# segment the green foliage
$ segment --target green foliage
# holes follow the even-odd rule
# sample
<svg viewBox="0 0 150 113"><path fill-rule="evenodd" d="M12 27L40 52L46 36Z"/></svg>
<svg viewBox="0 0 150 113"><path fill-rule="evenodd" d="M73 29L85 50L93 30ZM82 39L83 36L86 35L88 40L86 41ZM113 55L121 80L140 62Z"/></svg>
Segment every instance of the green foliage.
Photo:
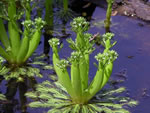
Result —
<svg viewBox="0 0 150 113"><path fill-rule="evenodd" d="M16 2L15 0L11 0L8 2L7 0L8 6L7 8L8 12L7 18L8 22L8 31L9 35L8 36L4 25L3 20L0 15L0 32L1 30L0 36L0 40L2 43L2 45L0 47L0 55L4 58L5 58L7 62L13 66L19 66L25 63L26 61L32 54L36 49L39 43L41 35L41 29L44 27L42 26L46 23L40 18L37 18L33 21L31 21L30 14L32 8L30 6L31 1L30 0L26 1L20 1L26 3L24 7L25 7L25 10L26 20L23 22L22 23L24 27L24 31L23 32L19 29L18 25L17 20L19 17L16 16L18 16L16 8ZM22 34L24 35L20 37L20 34Z"/></svg>
<svg viewBox="0 0 150 113"><path fill-rule="evenodd" d="M4 80L16 79L18 83L19 82L25 81L23 80L27 77L33 78L34 77L38 77L42 78L44 76L41 73L40 69L49 70L53 70L53 66L49 65L45 62L43 61L45 57L44 55L37 56L37 55L31 59L29 59L33 61L31 62L27 62L26 65L21 66L17 67L15 67L15 68L6 63L4 62L6 62L4 58L0 57L0 76L2 76L6 79Z"/></svg>
<svg viewBox="0 0 150 113"><path fill-rule="evenodd" d="M33 66L27 66L29 67L26 66L18 67L14 69L13 69L10 67L3 66L1 70L0 71L0 76L2 76L6 79L4 80L9 80L13 78L13 79L17 79L18 82L20 82L24 81L24 78L28 77L32 77L31 78L36 76L42 78L43 76L41 74L39 69L37 68L31 67Z"/></svg>
<svg viewBox="0 0 150 113"><path fill-rule="evenodd" d="M111 74L113 66L113 62L117 59L118 54L113 50L109 49L114 46L116 43L111 44L111 38L115 35L111 33L107 33L102 36L105 49L104 49L103 53L98 53L95 57L98 62L97 71L95 76L93 80L90 84L88 84L89 64L89 56L94 50L94 44L92 39L92 35L86 32L89 28L89 24L85 19L81 17L77 17L71 23L72 29L77 35L75 42L71 39L66 40L70 43L70 46L73 50L70 57L66 60L60 60L59 57L58 50L59 40L55 38L51 39L49 42L53 50L53 62L54 68L58 77L58 81L64 86L71 97L73 102L79 104L86 104L98 91L102 89L107 82ZM71 65L70 77L67 68L66 68L68 64Z"/></svg>
<svg viewBox="0 0 150 113"><path fill-rule="evenodd" d="M81 113L79 112L86 113L97 113L95 112L102 113L130 113L129 111L124 109L125 106L127 108L130 107L137 105L137 101L135 101L129 98L130 97L118 96L121 93L125 92L125 88L123 87L121 87L117 89L105 89L101 90L101 92L97 94L86 104L78 104L74 103L68 94L66 90L60 83L56 82L52 83L48 81L44 81L36 86L36 91L34 92L29 92L25 94L26 96L31 98L35 100L35 101L30 103L29 106L35 108L41 107L48 108L52 108L46 113Z"/></svg>

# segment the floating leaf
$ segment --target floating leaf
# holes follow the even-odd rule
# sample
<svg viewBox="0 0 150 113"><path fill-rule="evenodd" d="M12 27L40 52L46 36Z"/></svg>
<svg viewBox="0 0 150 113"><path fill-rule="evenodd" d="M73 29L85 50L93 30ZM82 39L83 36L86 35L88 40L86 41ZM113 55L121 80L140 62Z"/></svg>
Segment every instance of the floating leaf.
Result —
<svg viewBox="0 0 150 113"><path fill-rule="evenodd" d="M0 95L0 100L6 100L6 99L5 95L1 94Z"/></svg>

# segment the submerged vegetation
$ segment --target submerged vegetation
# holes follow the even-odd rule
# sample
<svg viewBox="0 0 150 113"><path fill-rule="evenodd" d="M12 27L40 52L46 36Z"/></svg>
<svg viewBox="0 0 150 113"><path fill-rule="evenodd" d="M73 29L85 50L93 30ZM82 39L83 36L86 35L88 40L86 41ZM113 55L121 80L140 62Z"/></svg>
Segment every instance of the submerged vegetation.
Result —
<svg viewBox="0 0 150 113"><path fill-rule="evenodd" d="M124 107L129 108L127 107L132 107L136 105L137 105L137 101L135 101L129 98L130 97L120 96L125 90L124 86L117 89L105 89L101 90L101 92L97 94L87 103L86 104L74 103L68 94L67 90L61 84L57 82L52 83L49 81L45 81L42 83L37 85L36 87L36 91L34 92L29 92L25 94L26 96L36 100L35 102L31 102L29 105L30 107L37 108L43 107L44 108L50 108L50 110L46 113L98 113L130 113L128 110L124 109Z"/></svg>
<svg viewBox="0 0 150 113"><path fill-rule="evenodd" d="M55 38L51 39L49 42L53 50L53 65L55 70L58 77L58 81L53 84L48 81L46 81L41 84L37 85L36 92L30 92L26 94L26 96L39 99L38 101L30 103L29 106L34 107L52 107L52 109L48 111L48 113L59 112L69 113L70 112L81 112L85 113L90 112L90 113L97 112L113 112L128 113L128 111L122 108L125 105L136 105L136 101L132 101L128 98L117 98L111 97L113 93L117 93L124 91L124 87L116 90L109 90L104 93L101 92L105 99L99 96L99 100L93 100L93 98L104 86L107 83L112 72L114 60L117 58L118 54L114 50L110 50L116 43L111 44L111 39L114 35L111 33L107 33L103 35L103 40L105 49L104 49L103 53L98 53L95 57L98 62L96 75L90 84L88 84L89 78L89 56L94 50L93 44L94 46L92 35L88 33L84 33L89 29L89 23L85 19L81 17L77 17L71 23L72 29L77 35L75 42L71 39L66 40L70 43L70 46L73 51L67 61L64 59L60 60L58 52L59 39ZM69 75L67 67L70 65L70 75ZM116 99L121 104L114 104Z"/></svg>

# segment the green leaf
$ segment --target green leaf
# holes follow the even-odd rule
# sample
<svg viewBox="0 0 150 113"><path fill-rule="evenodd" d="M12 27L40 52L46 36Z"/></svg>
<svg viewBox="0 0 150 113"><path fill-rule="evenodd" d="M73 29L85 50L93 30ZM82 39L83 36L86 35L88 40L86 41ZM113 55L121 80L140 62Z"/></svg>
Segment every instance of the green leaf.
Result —
<svg viewBox="0 0 150 113"><path fill-rule="evenodd" d="M30 64L41 65L45 65L47 64L41 61L35 61Z"/></svg>
<svg viewBox="0 0 150 113"><path fill-rule="evenodd" d="M61 99L69 99L68 96L67 96L62 93L58 93L60 94L54 94L54 97Z"/></svg>
<svg viewBox="0 0 150 113"><path fill-rule="evenodd" d="M38 101L36 101L31 103L30 102L29 106L34 108L43 107L43 103Z"/></svg>
<svg viewBox="0 0 150 113"><path fill-rule="evenodd" d="M66 107L61 110L62 112L63 113L70 113L70 112L72 108L71 106L67 107Z"/></svg>
<svg viewBox="0 0 150 113"><path fill-rule="evenodd" d="M110 107L117 109L123 108L122 107L122 105L120 104L108 103L97 103L97 105L105 106Z"/></svg>
<svg viewBox="0 0 150 113"><path fill-rule="evenodd" d="M106 107L102 107L102 111L106 113L114 113L116 112L112 112L114 111Z"/></svg>
<svg viewBox="0 0 150 113"><path fill-rule="evenodd" d="M51 65L46 65L42 67L43 69L50 70L54 70L53 66Z"/></svg>
<svg viewBox="0 0 150 113"><path fill-rule="evenodd" d="M120 110L114 110L113 113L131 113L127 110L123 109L118 109Z"/></svg>
<svg viewBox="0 0 150 113"><path fill-rule="evenodd" d="M47 112L48 113L62 113L60 110L56 109L52 109Z"/></svg>
<svg viewBox="0 0 150 113"><path fill-rule="evenodd" d="M102 112L103 110L99 107L93 104L88 104L88 106L96 112Z"/></svg>
<svg viewBox="0 0 150 113"><path fill-rule="evenodd" d="M0 100L6 100L6 99L5 95L1 94L0 95Z"/></svg>
<svg viewBox="0 0 150 113"><path fill-rule="evenodd" d="M129 101L128 105L131 107L133 107L137 105L138 105L138 101L132 100L130 101Z"/></svg>
<svg viewBox="0 0 150 113"><path fill-rule="evenodd" d="M46 100L49 99L47 100L54 98L50 95L45 93L43 93L37 98L46 99Z"/></svg>
<svg viewBox="0 0 150 113"><path fill-rule="evenodd" d="M8 73L10 70L10 68L8 68L4 66L4 68L3 66L0 70L0 75L4 75Z"/></svg>
<svg viewBox="0 0 150 113"><path fill-rule="evenodd" d="M24 95L30 98L37 98L38 97L36 93L32 92L28 92Z"/></svg>
<svg viewBox="0 0 150 113"><path fill-rule="evenodd" d="M81 109L82 109L82 113L88 113L89 111L87 106L85 105L83 105Z"/></svg>
<svg viewBox="0 0 150 113"><path fill-rule="evenodd" d="M71 113L79 113L80 109L80 105L79 104L75 104L77 105L74 105L71 111Z"/></svg>
<svg viewBox="0 0 150 113"><path fill-rule="evenodd" d="M113 90L108 91L103 93L102 95L105 96L106 95L110 95L118 93L121 93L125 91L126 90L125 87L120 87L120 88Z"/></svg>
<svg viewBox="0 0 150 113"><path fill-rule="evenodd" d="M55 85L62 90L67 93L67 92L66 88L62 86L59 82L55 82Z"/></svg>
<svg viewBox="0 0 150 113"><path fill-rule="evenodd" d="M28 71L24 68L19 68L18 70L21 75L26 75L26 71Z"/></svg>

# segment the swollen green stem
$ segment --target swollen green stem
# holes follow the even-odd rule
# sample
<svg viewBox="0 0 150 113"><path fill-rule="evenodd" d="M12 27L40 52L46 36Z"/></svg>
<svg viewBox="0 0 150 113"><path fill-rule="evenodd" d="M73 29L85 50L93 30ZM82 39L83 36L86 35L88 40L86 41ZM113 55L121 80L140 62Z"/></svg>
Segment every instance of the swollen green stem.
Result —
<svg viewBox="0 0 150 113"><path fill-rule="evenodd" d="M8 61L12 62L11 61L11 57L0 45L0 55Z"/></svg>
<svg viewBox="0 0 150 113"><path fill-rule="evenodd" d="M10 19L10 21L8 23L8 27L9 37L10 41L11 49L14 59L15 59L19 50L20 46L20 38L19 34L18 30L19 32L18 27L15 19L16 13L16 7L15 0L10 0L8 7L8 15Z"/></svg>
<svg viewBox="0 0 150 113"><path fill-rule="evenodd" d="M72 62L71 69L71 81L74 92L75 93L73 98L71 99L75 100L73 101L77 103L80 102L81 98L82 100L82 88L80 76L80 72L79 69L80 71L79 67L79 63L77 61L73 61L75 62Z"/></svg>
<svg viewBox="0 0 150 113"><path fill-rule="evenodd" d="M9 0L8 9L8 15L11 21L12 20L13 20L16 15L16 7L15 0Z"/></svg>
<svg viewBox="0 0 150 113"><path fill-rule="evenodd" d="M84 48L85 44L85 41L83 36L83 32L79 32L78 34L77 32L77 39L76 37L77 41L77 45L82 48Z"/></svg>
<svg viewBox="0 0 150 113"><path fill-rule="evenodd" d="M108 81L112 72L113 66L113 62L110 63L110 64L105 67L104 71L104 75L103 82L101 86L101 90L104 86Z"/></svg>
<svg viewBox="0 0 150 113"><path fill-rule="evenodd" d="M26 20L30 20L31 18L31 9L30 2L27 2L26 5L26 14L25 12L26 16Z"/></svg>
<svg viewBox="0 0 150 113"><path fill-rule="evenodd" d="M29 44L29 49L27 54L24 60L25 61L30 57L37 47L40 41L41 33L41 31L40 30L36 30L32 37L31 38Z"/></svg>
<svg viewBox="0 0 150 113"><path fill-rule="evenodd" d="M71 96L75 97L74 96L74 92L73 94L74 91L72 91L72 86L70 78L68 73L66 67L61 68L58 66L60 62L59 56L58 53L58 47L57 47L59 44L59 40L55 38L54 38L48 42L50 43L50 44L52 48L53 52L53 65L57 75L58 75L58 80L66 89L70 95ZM64 66L63 63L62 66Z"/></svg>
<svg viewBox="0 0 150 113"><path fill-rule="evenodd" d="M66 89L72 98L73 96L74 98L74 93L72 92L75 92L71 90L73 89L72 86L69 75L67 71L67 69L60 69L57 65L60 61L58 55L58 54L53 53L53 62L54 68L56 72L56 73L58 76L58 80Z"/></svg>
<svg viewBox="0 0 150 113"><path fill-rule="evenodd" d="M15 21L11 20L13 21L8 22L8 29L10 42L11 46L11 50L13 54L14 59L15 59L18 53L20 46L20 36L18 30L18 28L16 27L18 27Z"/></svg>
<svg viewBox="0 0 150 113"><path fill-rule="evenodd" d="M68 0L63 0L63 5L64 11L68 11Z"/></svg>
<svg viewBox="0 0 150 113"><path fill-rule="evenodd" d="M20 48L18 54L17 58L17 62L18 64L22 64L24 61L23 60L27 54L28 53L29 45L29 38L25 35L23 39L22 40Z"/></svg>
<svg viewBox="0 0 150 113"><path fill-rule="evenodd" d="M113 0L107 0L108 7L107 8L106 17L105 24L105 28L110 28L111 20L111 16L112 10Z"/></svg>
<svg viewBox="0 0 150 113"><path fill-rule="evenodd" d="M45 15L45 20L47 24L47 25L52 27L53 25L53 0L46 0L45 5L45 10L46 8Z"/></svg>
<svg viewBox="0 0 150 113"><path fill-rule="evenodd" d="M88 88L88 89L85 90L84 95L85 95L84 102L85 103L89 101L101 88L102 82L103 84L104 76L104 68L102 64L100 63L99 62L99 66L95 76L93 80Z"/></svg>
<svg viewBox="0 0 150 113"><path fill-rule="evenodd" d="M83 54L83 58L80 59L79 64L80 73L81 81L82 89L82 93L88 86L88 75L89 69L89 65L84 55Z"/></svg>
<svg viewBox="0 0 150 113"><path fill-rule="evenodd" d="M5 29L5 27L3 23L3 21L0 17L0 33L1 31L0 36L0 40L4 46L6 50L8 47L10 47L10 44L8 38L7 33Z"/></svg>

